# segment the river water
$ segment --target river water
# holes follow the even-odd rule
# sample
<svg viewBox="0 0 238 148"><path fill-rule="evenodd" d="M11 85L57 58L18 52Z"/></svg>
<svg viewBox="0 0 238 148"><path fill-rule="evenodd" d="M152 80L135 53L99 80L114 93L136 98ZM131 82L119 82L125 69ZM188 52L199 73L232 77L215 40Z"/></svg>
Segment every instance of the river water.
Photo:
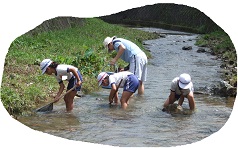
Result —
<svg viewBox="0 0 238 148"><path fill-rule="evenodd" d="M218 84L221 80L219 71L221 62L211 55L207 53L197 53L198 47L194 45L198 35L194 34L189 34L153 28L139 28L146 31L158 32L166 34L165 38L161 38L153 40L145 41L146 48L151 51L152 57L149 61L148 70L148 76L145 85L145 96L134 95L130 100L130 104L126 110L123 110L118 106L109 107L108 102L109 89L102 89L89 95L86 95L80 98L75 98L75 107L72 113L64 113L65 105L62 100L54 105L54 112L46 113L37 113L30 116L21 116L18 120L32 129L40 131L71 140L102 144L114 146L127 147L150 147L154 146L159 147L165 147L189 144L199 141L218 131L222 128L228 119L232 111L234 98L224 98L206 94L211 86ZM191 75L195 91L206 92L205 94L195 94L196 111L191 114L168 113L161 111L164 102L167 98L170 92L170 84L173 78L184 72L188 73ZM185 46L192 46L192 50L181 50ZM186 98L182 108L189 108ZM122 90L118 90L120 95Z"/></svg>

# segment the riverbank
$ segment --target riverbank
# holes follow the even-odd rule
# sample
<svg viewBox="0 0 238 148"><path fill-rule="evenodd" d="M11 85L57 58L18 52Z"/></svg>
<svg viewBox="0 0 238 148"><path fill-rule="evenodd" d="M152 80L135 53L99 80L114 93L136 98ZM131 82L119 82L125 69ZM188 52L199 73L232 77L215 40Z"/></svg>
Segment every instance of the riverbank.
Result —
<svg viewBox="0 0 238 148"><path fill-rule="evenodd" d="M237 74L236 51L229 37L225 32L224 32L219 31L208 34L201 35L197 34L196 40L197 41L193 43L200 48L196 49L193 49L191 45L189 47L188 45L181 47L181 50L196 50L196 52L201 53L206 53L211 55L214 56L214 60L218 61L222 61L222 63L218 66L220 67L218 71L217 72L221 74L221 78L220 83L212 86L209 86L209 90L206 90L206 92L196 92L199 93L208 93L213 95L217 95L223 97L229 97L236 98L237 90ZM159 28L138 28L146 31L151 32L157 33L161 38L165 38L170 35L177 35L186 36L186 35L190 36L194 35L193 33L177 31L168 30ZM191 41L191 39L187 40L189 41L184 40L183 42L185 43ZM173 41L176 42L181 42L179 41Z"/></svg>
<svg viewBox="0 0 238 148"><path fill-rule="evenodd" d="M46 58L50 58L55 62L69 64L78 67L83 76L84 84L83 82L82 93L86 94L94 91L98 89L97 84L96 77L105 65L105 61L107 61L117 53L108 54L102 43L106 36L117 36L126 38L134 42L143 49L142 41L154 38L158 38L156 34L135 30L117 25L113 25L106 23L99 19L92 18L90 19L84 19L81 26L75 26L73 25L69 28L37 32L34 29L27 33L17 38L12 42L5 60L1 89L1 100L4 106L11 115L24 114L31 113L38 105L52 100L53 97L58 90L58 84L54 78L46 75L41 75L39 65L42 60ZM122 61L120 60L117 66L124 66ZM150 56L150 52L146 52L148 56ZM36 30L42 27L37 26Z"/></svg>
<svg viewBox="0 0 238 148"><path fill-rule="evenodd" d="M217 85L218 88L214 90L214 93L223 96L227 96L236 97L237 91L237 55L236 50L228 34L227 34L223 31L216 31L208 34L203 35L202 34L198 40L197 39L196 45L201 46L200 51L202 52L204 51L216 56L217 58L222 60L221 71L218 72L222 73L222 79L224 80L218 87ZM207 51L203 50L203 47L207 47L211 50Z"/></svg>
<svg viewBox="0 0 238 148"><path fill-rule="evenodd" d="M223 97L230 97L235 98L237 93L237 74L236 51L229 37L225 32L217 31L218 32L213 32L209 34L200 35L202 34L196 34L196 40L193 44L199 47L194 49L193 48L193 46L189 45L185 45L189 42L193 40L189 39L183 41L185 44L180 50L196 50L197 53L205 53L209 54L213 56L213 60L217 61L223 61L221 62L223 63L219 64L220 69L216 72L221 74L221 78L220 83L215 85L209 86L209 90L206 90L206 92L196 92L199 93L208 93L213 95L217 95ZM165 38L171 35L180 36L192 36L195 34L187 32L175 31L158 28L139 28L139 29L151 32L157 33L161 38ZM176 43L182 42L178 40L174 40L174 42L178 42ZM167 47L162 47L165 48Z"/></svg>

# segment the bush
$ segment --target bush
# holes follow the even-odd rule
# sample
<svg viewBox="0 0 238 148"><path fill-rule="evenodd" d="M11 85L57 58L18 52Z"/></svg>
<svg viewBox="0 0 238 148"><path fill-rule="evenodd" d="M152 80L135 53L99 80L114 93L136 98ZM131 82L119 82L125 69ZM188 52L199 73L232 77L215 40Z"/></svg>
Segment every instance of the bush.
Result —
<svg viewBox="0 0 238 148"><path fill-rule="evenodd" d="M82 26L76 26L72 28L68 28L63 30L55 30L47 32L33 33L29 34L27 33L15 39L12 43L6 57L3 75L3 79L1 88L1 98L4 105L10 114L21 114L34 108L43 101L48 101L58 90L58 84L53 76L41 75L41 71L39 65L42 60L48 58L61 64L69 64L78 67L82 74L84 82L82 89L83 93L89 93L98 89L97 85L96 76L108 62L115 53L109 55L104 48L102 42L106 36L114 36L114 35L132 40L143 49L141 41L157 37L156 35L138 30L122 27L118 25L111 25L102 21L102 20L94 18L85 19L85 24ZM126 64L120 60L118 64L124 66Z"/></svg>

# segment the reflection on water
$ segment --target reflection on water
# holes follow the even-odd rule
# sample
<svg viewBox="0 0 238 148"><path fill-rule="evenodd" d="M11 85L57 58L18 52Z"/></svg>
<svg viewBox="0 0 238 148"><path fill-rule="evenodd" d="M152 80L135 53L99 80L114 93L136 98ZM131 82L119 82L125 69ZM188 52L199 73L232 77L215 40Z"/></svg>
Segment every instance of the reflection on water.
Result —
<svg viewBox="0 0 238 148"><path fill-rule="evenodd" d="M72 113L64 113L64 102L55 103L54 108L54 112L43 114L38 113L31 116L21 117L18 120L33 129L45 132L57 136L72 140L89 142L115 146L155 146L159 147L183 145L199 141L218 131L225 124L229 117L233 108L234 98L223 98L201 94L195 94L196 108L195 112L186 114L167 113L161 111L163 103L167 98L169 94L170 84L173 78L184 72L190 73L196 91L203 91L211 85L220 82L220 74L216 72L219 69L220 61L213 60L214 57L205 53L197 53L195 49L199 48L194 45L197 35L167 35L167 37L159 39L147 41L145 42L152 54L153 58L149 60L147 81L145 84L145 96L139 96L135 95L130 101L127 110L123 110L118 106L110 106L108 103L109 90L105 89L75 100L75 107ZM182 50L182 46L191 46L194 48L189 51ZM186 98L183 105L186 111L189 107ZM156 29L149 29L153 31L159 31ZM120 95L122 90L119 90Z"/></svg>

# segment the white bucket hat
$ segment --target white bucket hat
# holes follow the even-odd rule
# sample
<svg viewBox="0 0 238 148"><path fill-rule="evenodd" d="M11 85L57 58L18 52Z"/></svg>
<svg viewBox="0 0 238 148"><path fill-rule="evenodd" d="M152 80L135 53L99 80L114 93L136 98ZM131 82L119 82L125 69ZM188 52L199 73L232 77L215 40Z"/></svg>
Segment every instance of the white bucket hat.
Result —
<svg viewBox="0 0 238 148"><path fill-rule="evenodd" d="M109 75L105 72L101 72L98 76L97 78L99 85L99 87L102 83L102 82L106 76L107 76Z"/></svg>
<svg viewBox="0 0 238 148"><path fill-rule="evenodd" d="M179 78L179 87L183 89L187 89L191 87L192 84L190 75L185 73L184 73L180 75Z"/></svg>
<svg viewBox="0 0 238 148"><path fill-rule="evenodd" d="M47 68L53 61L52 61L49 59L44 59L40 64L40 69L42 70L42 74L44 74Z"/></svg>
<svg viewBox="0 0 238 148"><path fill-rule="evenodd" d="M108 49L108 45L111 41L112 43L113 37L112 38L110 37L106 37L103 43L104 47L107 49Z"/></svg>

